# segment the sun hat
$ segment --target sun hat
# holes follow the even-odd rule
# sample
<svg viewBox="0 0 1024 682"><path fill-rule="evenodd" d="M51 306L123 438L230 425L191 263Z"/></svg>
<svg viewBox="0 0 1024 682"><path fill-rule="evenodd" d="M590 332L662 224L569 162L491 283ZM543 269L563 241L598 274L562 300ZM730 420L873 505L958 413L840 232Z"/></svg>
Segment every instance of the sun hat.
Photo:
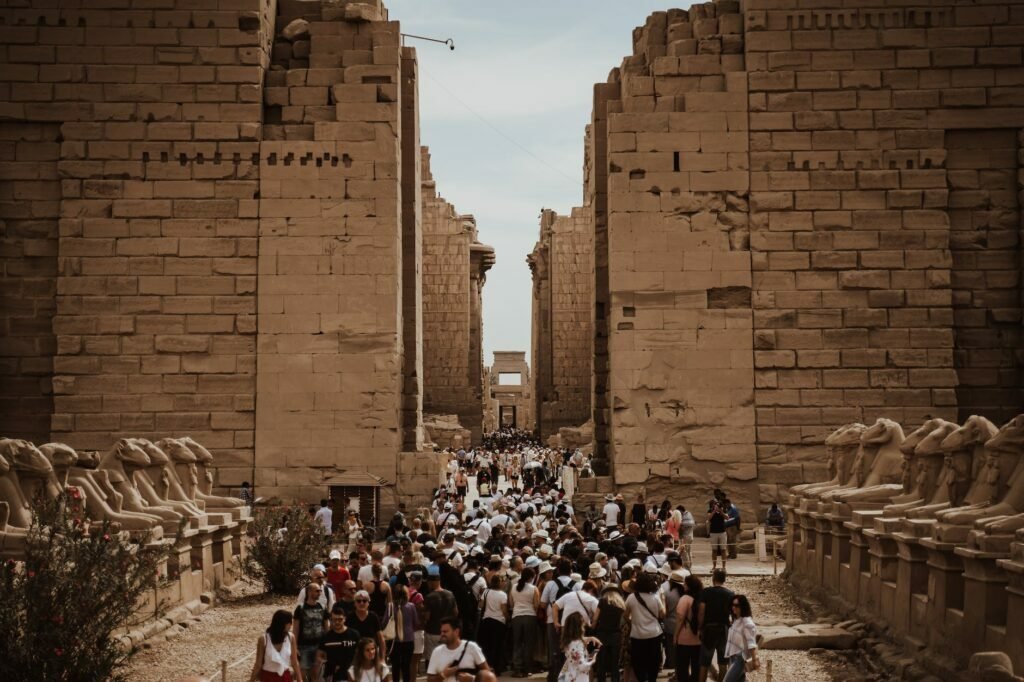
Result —
<svg viewBox="0 0 1024 682"><path fill-rule="evenodd" d="M645 573L656 574L658 573L658 568L652 564L649 563L644 565L643 570Z"/></svg>
<svg viewBox="0 0 1024 682"><path fill-rule="evenodd" d="M616 540L621 537L622 537L622 533L621 532L617 530L613 530L610 534L608 539L612 541Z"/></svg>
<svg viewBox="0 0 1024 682"><path fill-rule="evenodd" d="M598 543L592 541L586 543L585 547L585 551L592 552L596 552L600 550Z"/></svg>
<svg viewBox="0 0 1024 682"><path fill-rule="evenodd" d="M589 565L589 573L588 577L592 579L605 577L607 574L607 570L599 563L595 562Z"/></svg>
<svg viewBox="0 0 1024 682"><path fill-rule="evenodd" d="M685 569L677 569L672 571L670 577L671 581L680 583L684 582L686 577L690 575L689 571Z"/></svg>
<svg viewBox="0 0 1024 682"><path fill-rule="evenodd" d="M672 568L666 563L658 568L658 572L662 575L666 576L670 576L673 572Z"/></svg>
<svg viewBox="0 0 1024 682"><path fill-rule="evenodd" d="M647 545L645 542L642 541L637 543L637 546L635 552L638 553L643 553L645 554L649 552Z"/></svg>
<svg viewBox="0 0 1024 682"><path fill-rule="evenodd" d="M536 556L530 556L525 560L524 564L526 567L533 568L538 566L541 564L541 560Z"/></svg>
<svg viewBox="0 0 1024 682"><path fill-rule="evenodd" d="M542 575L546 572L554 570L554 566L550 562L546 561L542 561L538 567L537 571L538 575Z"/></svg>

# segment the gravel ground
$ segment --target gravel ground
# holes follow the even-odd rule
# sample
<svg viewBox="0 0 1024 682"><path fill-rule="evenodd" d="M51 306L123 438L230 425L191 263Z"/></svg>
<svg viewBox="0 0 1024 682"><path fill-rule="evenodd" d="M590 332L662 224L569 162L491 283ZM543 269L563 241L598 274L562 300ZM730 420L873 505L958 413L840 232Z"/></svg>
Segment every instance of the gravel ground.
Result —
<svg viewBox="0 0 1024 682"><path fill-rule="evenodd" d="M293 605L291 599L254 594L254 588L246 588L240 597L224 601L209 610L171 640L157 641L134 658L131 679L135 682L174 682L190 674L204 674L219 682L219 662L226 659L229 664L254 652L257 637L265 628L274 610ZM762 669L746 677L751 682L765 682L767 661L772 663L772 682L869 682L876 679L866 672L857 652L812 651L765 651L762 656ZM816 619L796 598L791 587L783 579L771 577L733 577L726 584L733 590L748 595L753 605L755 622L767 624L791 620L811 623ZM252 656L229 671L228 682L246 681L252 665Z"/></svg>
<svg viewBox="0 0 1024 682"><path fill-rule="evenodd" d="M255 587L245 586L238 590L238 595L221 602L193 620L176 636L165 641L153 641L150 648L142 651L133 658L130 679L134 682L174 682L189 675L206 675L212 680L220 680L219 673L220 661L225 660L230 664L249 654L247 659L229 671L228 680L232 682L248 680L259 634L265 630L274 611L280 608L292 608L295 599L261 594Z"/></svg>

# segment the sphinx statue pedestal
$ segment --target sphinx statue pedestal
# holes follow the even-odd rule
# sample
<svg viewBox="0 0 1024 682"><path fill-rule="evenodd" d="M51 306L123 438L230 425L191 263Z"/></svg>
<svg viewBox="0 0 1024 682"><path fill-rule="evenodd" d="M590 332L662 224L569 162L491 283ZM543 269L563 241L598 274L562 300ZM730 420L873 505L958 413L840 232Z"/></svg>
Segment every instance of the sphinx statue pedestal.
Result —
<svg viewBox="0 0 1024 682"><path fill-rule="evenodd" d="M919 541L928 554L929 580L929 643L937 650L949 652L954 659L965 660L972 653L966 644L976 638L966 631L964 617L964 566L962 557L955 553L956 545L939 541L933 537L925 537Z"/></svg>
<svg viewBox="0 0 1024 682"><path fill-rule="evenodd" d="M962 558L964 569L964 618L965 630L971 635L972 641L971 645L974 650L1002 650L1006 639L1007 607L1006 589L1009 581L1008 574L997 565L998 560L1008 558L1007 554L992 553L970 547L955 547L955 553ZM1018 631L1014 636L1021 637L1024 633Z"/></svg>
<svg viewBox="0 0 1024 682"><path fill-rule="evenodd" d="M888 622L892 622L896 601L899 547L891 535L876 532L873 527L864 529L860 532L868 546L868 554L870 567L866 584L862 583L858 599L859 604L869 613L880 617Z"/></svg>
<svg viewBox="0 0 1024 682"><path fill-rule="evenodd" d="M1015 541L1011 545L1009 558L1000 559L995 563L1007 574L1008 582L1005 591L1007 617L1005 631L1012 635L1005 638L1004 650L1013 661L1015 671L1024 668L1024 637L1019 635L1024 632L1024 529L1017 531Z"/></svg>

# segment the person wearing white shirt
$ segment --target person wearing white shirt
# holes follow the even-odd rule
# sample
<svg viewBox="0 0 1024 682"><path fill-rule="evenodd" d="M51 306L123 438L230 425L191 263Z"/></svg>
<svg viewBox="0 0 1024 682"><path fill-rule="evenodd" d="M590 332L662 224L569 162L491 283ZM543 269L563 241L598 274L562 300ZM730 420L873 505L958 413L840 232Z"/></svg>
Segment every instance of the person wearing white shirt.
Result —
<svg viewBox="0 0 1024 682"><path fill-rule="evenodd" d="M477 532L477 538L480 544L486 544L490 539L492 532L492 528L482 513L480 513L477 519L470 523L470 527L475 529Z"/></svg>
<svg viewBox="0 0 1024 682"><path fill-rule="evenodd" d="M583 582L581 589L569 593L556 600L553 607L554 617L559 628L564 624L569 615L573 613L580 613L586 627L590 627L599 602L598 598L594 594L596 588L592 582Z"/></svg>
<svg viewBox="0 0 1024 682"><path fill-rule="evenodd" d="M472 674L481 682L493 682L497 679L492 672L481 649L474 641L462 641L458 617L449 617L442 620L439 639L440 645L433 649L427 668L427 682L458 682L460 673L466 672Z"/></svg>
<svg viewBox="0 0 1024 682"><path fill-rule="evenodd" d="M602 510L605 520L605 524L609 529L619 525L619 521L618 517L620 512L619 506L615 503L614 499L610 494L605 497L606 503Z"/></svg>
<svg viewBox="0 0 1024 682"><path fill-rule="evenodd" d="M329 500L325 499L320 499L320 508L315 512L314 519L322 525L325 534L328 535L332 534L333 530L333 511L329 506Z"/></svg>

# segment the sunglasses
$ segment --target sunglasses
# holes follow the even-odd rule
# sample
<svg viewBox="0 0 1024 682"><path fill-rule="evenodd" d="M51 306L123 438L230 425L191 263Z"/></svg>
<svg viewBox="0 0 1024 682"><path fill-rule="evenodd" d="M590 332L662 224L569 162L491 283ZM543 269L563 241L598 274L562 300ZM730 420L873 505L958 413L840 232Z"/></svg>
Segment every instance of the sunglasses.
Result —
<svg viewBox="0 0 1024 682"><path fill-rule="evenodd" d="M355 602L358 603L369 603L369 600L367 599L356 599Z"/></svg>

